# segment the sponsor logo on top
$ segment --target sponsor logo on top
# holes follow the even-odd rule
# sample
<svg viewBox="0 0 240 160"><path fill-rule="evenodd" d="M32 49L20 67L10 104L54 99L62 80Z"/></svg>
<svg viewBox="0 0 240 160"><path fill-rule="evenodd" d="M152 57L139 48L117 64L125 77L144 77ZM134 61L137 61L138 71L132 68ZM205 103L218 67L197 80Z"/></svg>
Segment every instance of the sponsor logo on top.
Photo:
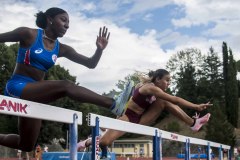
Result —
<svg viewBox="0 0 240 160"><path fill-rule="evenodd" d="M43 49L41 48L39 48L33 52L37 53L35 54L39 54L43 52Z"/></svg>

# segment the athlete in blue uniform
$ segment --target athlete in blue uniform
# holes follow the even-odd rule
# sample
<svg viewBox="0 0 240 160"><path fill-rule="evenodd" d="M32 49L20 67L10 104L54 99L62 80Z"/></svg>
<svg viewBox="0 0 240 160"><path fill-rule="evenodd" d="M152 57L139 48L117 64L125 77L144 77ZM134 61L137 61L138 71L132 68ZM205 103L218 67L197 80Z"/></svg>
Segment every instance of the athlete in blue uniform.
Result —
<svg viewBox="0 0 240 160"><path fill-rule="evenodd" d="M117 100L108 97L102 96L74 83L67 80L44 80L45 72L54 65L58 57L65 57L72 61L90 68L95 68L101 57L103 51L107 45L110 34L106 27L100 28L96 43L97 48L93 56L90 58L78 53L71 47L65 44L59 42L57 38L63 37L68 29L69 27L69 17L66 11L59 8L51 8L44 12L39 12L36 16L36 24L41 29L36 29L24 27L21 27L9 32L0 34L0 43L9 42L20 42L20 46L17 57L17 60L14 72L10 80L8 81L4 92L6 96L16 97L27 100L43 103L48 103L65 96L78 101L95 104L108 108L115 109L120 105L124 105L121 95ZM31 151L33 149L38 137L41 125L41 120L19 117L19 134L0 134L0 145L23 150L24 151Z"/></svg>
<svg viewBox="0 0 240 160"><path fill-rule="evenodd" d="M37 69L42 71L45 72L54 65L57 59L59 51L59 42L56 38L55 47L51 50L46 50L44 47L43 40L44 34L44 30L38 28L37 32L37 36L35 41L30 47L26 48L20 46L17 56L17 63L19 64L23 64L27 66L30 66ZM23 90L28 83L36 82L38 80L36 80L29 76L21 74L15 73L11 78L6 85L5 92L4 94L8 96L19 98L21 98L21 95Z"/></svg>

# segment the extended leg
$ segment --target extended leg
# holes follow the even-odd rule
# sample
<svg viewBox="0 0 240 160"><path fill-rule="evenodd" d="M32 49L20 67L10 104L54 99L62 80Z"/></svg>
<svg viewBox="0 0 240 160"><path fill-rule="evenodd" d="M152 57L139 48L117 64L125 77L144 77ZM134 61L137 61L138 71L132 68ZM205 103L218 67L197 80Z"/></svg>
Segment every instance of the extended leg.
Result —
<svg viewBox="0 0 240 160"><path fill-rule="evenodd" d="M165 109L178 118L187 124L187 125L192 126L194 122L194 119L193 119L186 114L179 106L175 105L170 102L161 99L157 99L148 109L142 116L140 122L140 124L146 125L150 125L155 122L155 121L160 115L164 109Z"/></svg>
<svg viewBox="0 0 240 160"><path fill-rule="evenodd" d="M64 97L69 97L75 100L82 102L92 103L98 105L108 108L112 105L114 100L110 98L100 95L80 86L78 86L71 82L66 80L61 81L41 81L32 83L28 83L22 92L21 99L24 99L41 103L48 103L54 101L59 98ZM31 151L36 143L40 131L41 125L41 120L32 119L28 118L19 118L19 135L15 134L5 134L7 135L1 134L0 137L0 144L8 147L20 149L24 151Z"/></svg>
<svg viewBox="0 0 240 160"><path fill-rule="evenodd" d="M166 101L166 110L168 111L176 117L178 118L187 124L187 125L192 126L194 123L194 119L188 116L180 107L176 105L171 103L171 102Z"/></svg>
<svg viewBox="0 0 240 160"><path fill-rule="evenodd" d="M104 96L100 95L88 89L81 86L76 85L73 83L67 80L59 80L55 81L43 81L32 83L27 84L23 91L21 98L37 102L44 103L48 103L56 100L57 99L64 97L68 97L77 101L85 103L90 103L102 106L108 108L110 108L113 103L114 99Z"/></svg>

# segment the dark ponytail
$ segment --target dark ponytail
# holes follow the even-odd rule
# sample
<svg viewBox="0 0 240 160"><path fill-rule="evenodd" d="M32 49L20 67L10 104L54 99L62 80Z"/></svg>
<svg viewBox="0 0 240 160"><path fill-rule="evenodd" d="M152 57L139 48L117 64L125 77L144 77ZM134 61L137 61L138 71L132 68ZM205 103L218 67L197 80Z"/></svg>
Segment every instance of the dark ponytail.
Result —
<svg viewBox="0 0 240 160"><path fill-rule="evenodd" d="M160 79L164 77L162 76L169 75L169 72L167 70L163 69L158 69L155 71L150 71L148 74L149 78L150 76L151 82L154 82L157 78L161 78Z"/></svg>
<svg viewBox="0 0 240 160"><path fill-rule="evenodd" d="M47 25L47 16L44 14L46 13L44 13L41 11L37 13L36 16L36 25L40 28L45 29Z"/></svg>
<svg viewBox="0 0 240 160"><path fill-rule="evenodd" d="M36 14L36 25L40 28L45 29L47 26L47 19L48 17L53 18L57 15L60 14L67 13L66 11L60 8L54 7L52 8L50 8L45 12L44 13L41 11Z"/></svg>

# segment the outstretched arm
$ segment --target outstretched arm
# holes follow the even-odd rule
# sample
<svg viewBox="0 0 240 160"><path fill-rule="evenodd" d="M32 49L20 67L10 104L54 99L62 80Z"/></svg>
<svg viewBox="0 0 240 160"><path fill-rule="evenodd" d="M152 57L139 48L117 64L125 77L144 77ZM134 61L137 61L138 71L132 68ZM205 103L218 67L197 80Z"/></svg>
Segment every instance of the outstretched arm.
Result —
<svg viewBox="0 0 240 160"><path fill-rule="evenodd" d="M85 66L89 68L95 68L99 61L101 57L103 51L106 47L107 46L110 34L108 31L109 30L105 27L102 28L104 29L100 28L99 30L99 34L97 37L96 44L97 48L94 55L91 57L90 58L85 56L78 53L71 47L67 45L61 44L60 49L59 57L65 57L72 61Z"/></svg>
<svg viewBox="0 0 240 160"><path fill-rule="evenodd" d="M184 106L188 108L193 109L199 111L201 111L208 108L210 106L212 106L213 105L208 103L204 104L195 104L188 101L182 98L175 96L173 96L164 92L164 91L157 87L151 84L147 84L140 88L140 92L144 94L150 94L154 95L158 98L168 101L177 105Z"/></svg>
<svg viewBox="0 0 240 160"><path fill-rule="evenodd" d="M27 45L30 45L35 37L34 38L34 33L35 33L34 29L32 29L25 27L21 27L17 28L11 31L5 33L1 33L0 36L0 43L11 42L20 42L20 46L21 45L24 47L30 47Z"/></svg>

